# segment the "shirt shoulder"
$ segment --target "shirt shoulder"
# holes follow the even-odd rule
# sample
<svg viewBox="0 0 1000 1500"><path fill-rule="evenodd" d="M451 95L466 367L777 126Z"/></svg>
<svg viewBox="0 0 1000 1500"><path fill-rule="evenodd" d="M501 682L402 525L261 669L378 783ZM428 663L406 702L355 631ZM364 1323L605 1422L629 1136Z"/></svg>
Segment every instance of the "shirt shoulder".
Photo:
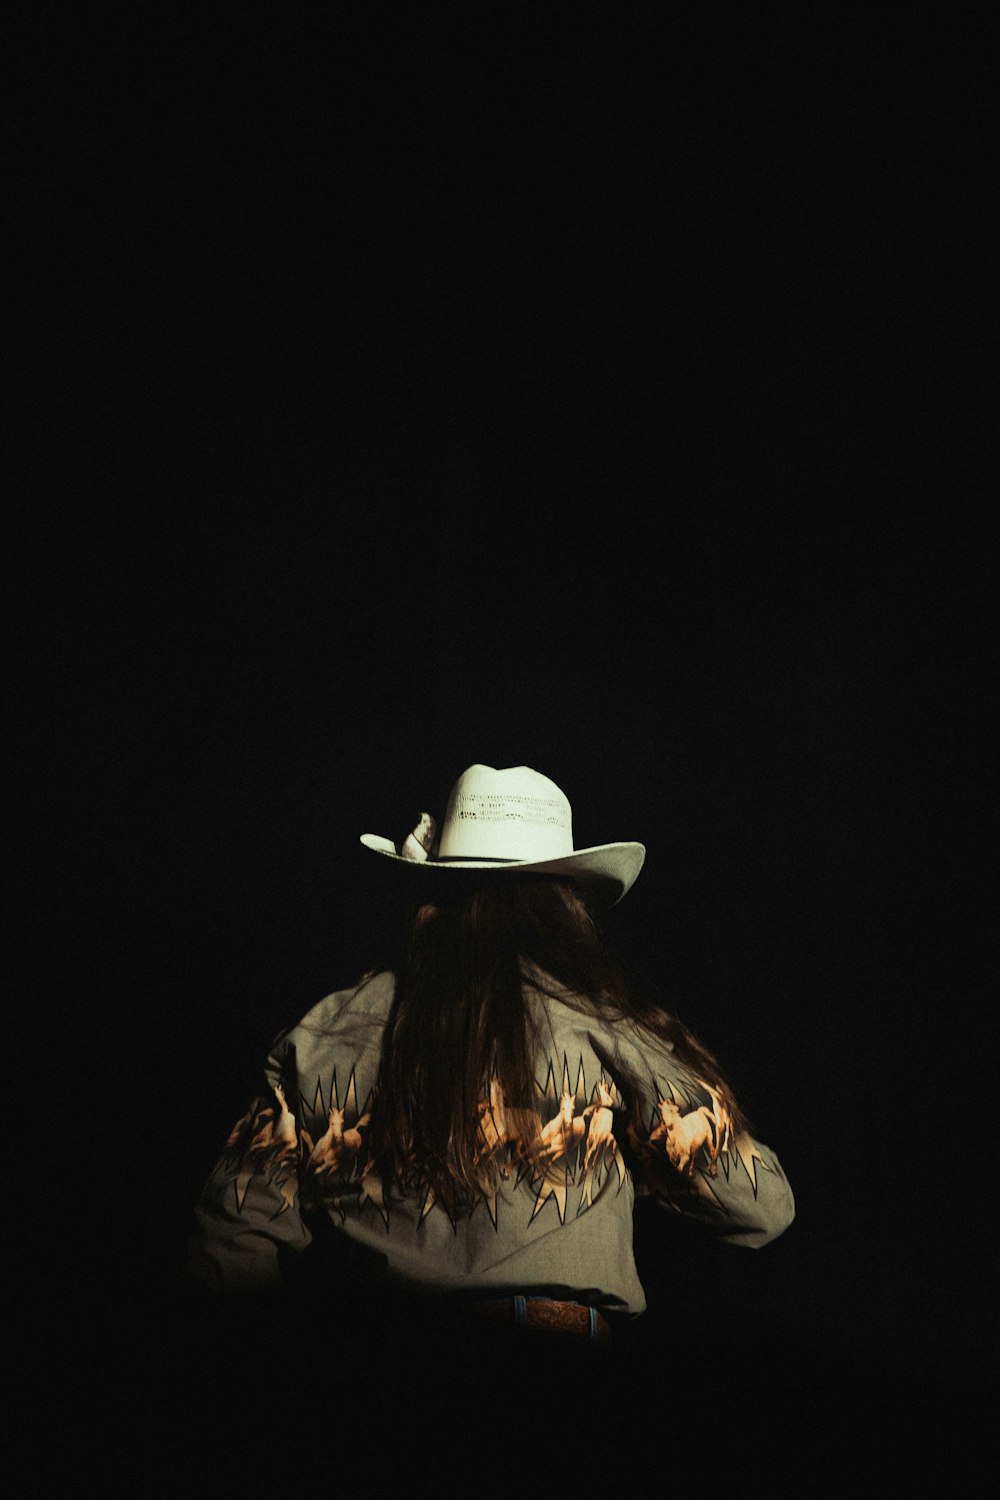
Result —
<svg viewBox="0 0 1000 1500"><path fill-rule="evenodd" d="M297 1024L277 1038L274 1051L278 1056L293 1053L300 1068L322 1059L333 1046L345 1046L359 1053L378 1046L395 992L395 979L391 972L383 971L364 978L352 987L331 992L310 1009Z"/></svg>
<svg viewBox="0 0 1000 1500"><path fill-rule="evenodd" d="M288 1033L292 1037L299 1031L322 1025L334 1024L349 1017L375 1014L383 1019L387 1016L395 990L394 976L388 971L381 971L373 975L367 975L352 986L331 992L316 1003Z"/></svg>

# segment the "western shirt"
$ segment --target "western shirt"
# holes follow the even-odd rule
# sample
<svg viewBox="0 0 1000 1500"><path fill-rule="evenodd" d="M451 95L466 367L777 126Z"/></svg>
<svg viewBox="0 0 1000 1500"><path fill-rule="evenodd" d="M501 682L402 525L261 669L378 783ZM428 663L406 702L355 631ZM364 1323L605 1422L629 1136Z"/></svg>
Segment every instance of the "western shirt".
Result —
<svg viewBox="0 0 1000 1500"><path fill-rule="evenodd" d="M265 1089L234 1128L196 1206L189 1264L192 1276L225 1293L280 1289L286 1257L307 1250L320 1224L359 1247L393 1281L442 1292L540 1295L586 1302L612 1314L638 1315L647 1305L633 1255L633 1211L636 1192L652 1194L668 1209L696 1219L716 1236L737 1245L759 1247L782 1233L795 1215L792 1193L774 1151L734 1127L716 1090L676 1056L673 1047L641 1024L588 1013L542 976L526 977L526 996L538 1027L536 1082L537 1130L531 1152L516 1149L496 1083L483 1083L478 1141L498 1167L496 1191L453 1215L418 1177L407 1190L383 1183L369 1160L367 1146L383 1033L394 995L394 976L384 971L325 998L273 1044L264 1069Z"/></svg>

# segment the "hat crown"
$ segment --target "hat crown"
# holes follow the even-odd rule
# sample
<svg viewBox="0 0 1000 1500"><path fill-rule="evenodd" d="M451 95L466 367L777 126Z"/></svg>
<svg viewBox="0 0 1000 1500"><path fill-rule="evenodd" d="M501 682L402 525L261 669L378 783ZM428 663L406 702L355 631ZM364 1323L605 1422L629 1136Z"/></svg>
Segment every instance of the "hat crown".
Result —
<svg viewBox="0 0 1000 1500"><path fill-rule="evenodd" d="M573 853L572 818L570 802L558 786L548 778L526 766L499 769L478 763L466 769L452 787L441 829L438 860L490 860L520 862L560 858Z"/></svg>

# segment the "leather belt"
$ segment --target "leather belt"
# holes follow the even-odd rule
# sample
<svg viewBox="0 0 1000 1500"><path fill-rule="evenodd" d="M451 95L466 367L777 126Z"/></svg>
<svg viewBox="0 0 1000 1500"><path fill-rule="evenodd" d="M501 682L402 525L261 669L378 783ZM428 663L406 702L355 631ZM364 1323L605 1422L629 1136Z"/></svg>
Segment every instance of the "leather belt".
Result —
<svg viewBox="0 0 1000 1500"><path fill-rule="evenodd" d="M478 1315L490 1321L539 1329L556 1334L566 1334L609 1343L612 1337L611 1328L606 1318L596 1308L578 1303L551 1299L516 1295L477 1304Z"/></svg>

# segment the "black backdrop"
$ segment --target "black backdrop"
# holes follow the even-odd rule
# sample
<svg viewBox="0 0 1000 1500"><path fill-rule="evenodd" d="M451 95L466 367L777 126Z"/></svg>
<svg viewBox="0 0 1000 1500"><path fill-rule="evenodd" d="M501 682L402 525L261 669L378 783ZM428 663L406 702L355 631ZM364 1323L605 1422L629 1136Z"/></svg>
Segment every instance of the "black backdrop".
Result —
<svg viewBox="0 0 1000 1500"><path fill-rule="evenodd" d="M972 773L967 672L983 660L985 506L946 408L961 353L934 322L950 280L948 143L934 98L963 120L963 85L947 49L884 18L793 20L751 13L512 14L491 6L467 18L366 11L365 18L120 16L113 30L79 19L44 38L24 138L35 297L26 302L35 506L43 567L30 592L23 636L44 664L29 698L54 845L33 935L34 973L43 986L69 958L40 1046L69 1028L103 1185L78 1172L59 1192L82 1236L86 1283L140 1324L169 1304L191 1202L258 1079L270 1037L362 967L378 934L378 891L356 840L363 830L400 836L471 761L536 766L566 789L579 844L634 837L649 847L643 877L607 925L614 940L720 1054L797 1193L795 1226L760 1256L664 1248L653 1216L636 1223L652 1359L678 1339L779 1344L797 1372L870 1370L880 1391L982 1360L979 1316L954 1297L951 1158L926 1120L954 1104L954 1075L928 1043L939 1018L978 994L966 947L950 940L947 981L933 957L978 884L976 826L961 796ZM59 1234L49 1284L76 1301Z"/></svg>

